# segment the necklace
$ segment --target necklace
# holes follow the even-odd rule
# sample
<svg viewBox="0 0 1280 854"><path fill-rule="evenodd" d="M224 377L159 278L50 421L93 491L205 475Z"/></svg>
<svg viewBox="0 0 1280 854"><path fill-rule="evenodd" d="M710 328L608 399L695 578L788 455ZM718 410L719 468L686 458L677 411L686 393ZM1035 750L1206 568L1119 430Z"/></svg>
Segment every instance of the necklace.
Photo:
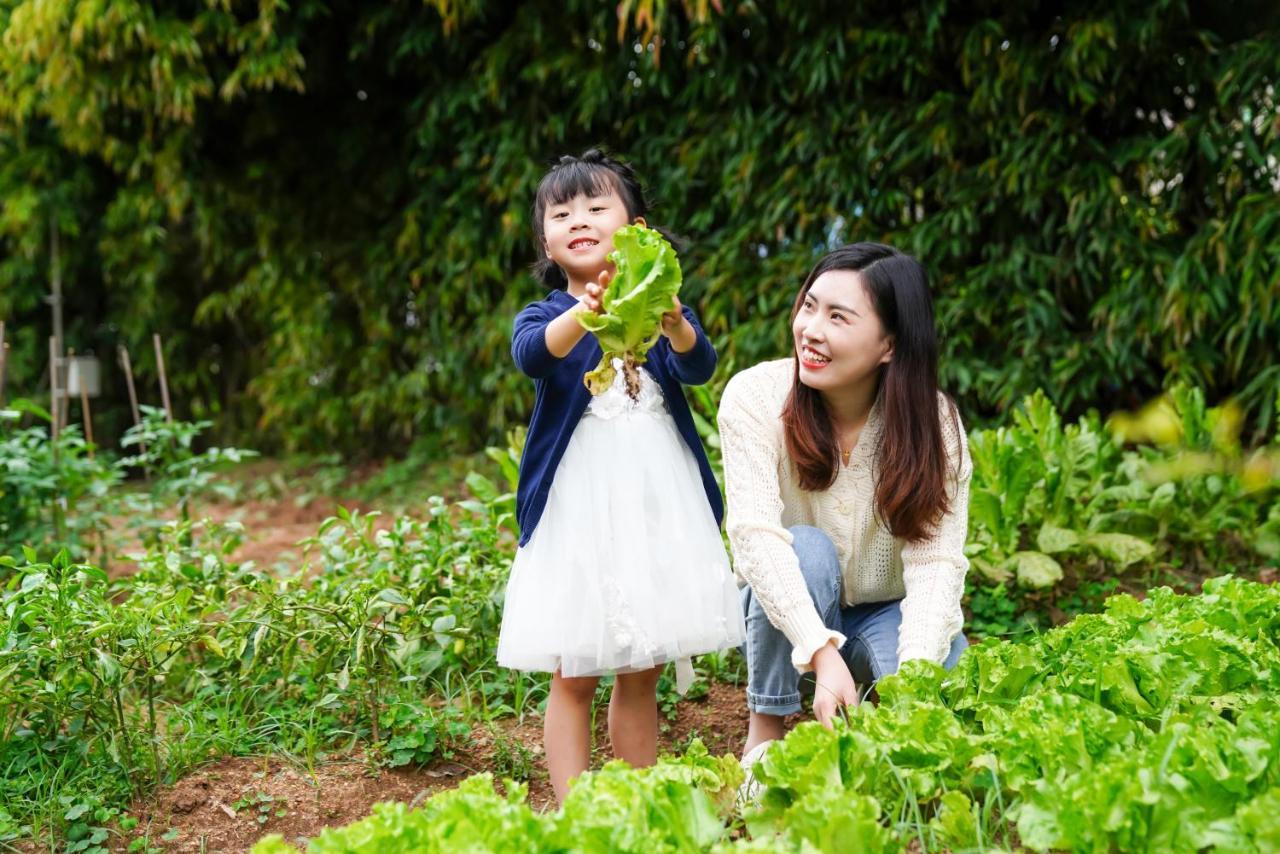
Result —
<svg viewBox="0 0 1280 854"><path fill-rule="evenodd" d="M853 452L856 448L863 428L859 426L856 431L848 431L850 440L847 449L842 441L840 431L836 431L835 439L837 446L843 465L848 466Z"/></svg>

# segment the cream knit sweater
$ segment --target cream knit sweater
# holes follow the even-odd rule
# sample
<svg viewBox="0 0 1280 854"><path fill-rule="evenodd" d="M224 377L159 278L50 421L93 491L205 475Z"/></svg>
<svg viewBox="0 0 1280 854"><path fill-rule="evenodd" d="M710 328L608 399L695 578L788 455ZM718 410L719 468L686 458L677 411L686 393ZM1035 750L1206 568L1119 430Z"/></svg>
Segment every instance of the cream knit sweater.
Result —
<svg viewBox="0 0 1280 854"><path fill-rule="evenodd" d="M847 465L842 466L832 486L823 492L804 492L785 447L781 413L792 384L794 364L790 358L762 363L733 376L725 390L718 415L727 492L727 527L737 574L749 584L772 624L781 630L793 646L792 663L803 673L817 650L831 638L844 645L844 635L825 627L808 593L787 528L806 524L824 531L834 543L843 567L842 601L846 605L902 599L898 648L899 662L918 657L942 663L963 623L961 600L968 561L964 555L971 463L963 429L958 434L949 415L949 404L940 396L944 442L949 452L953 480L951 509L928 539L914 544L897 539L877 521L874 511L875 453L882 427L878 406L872 409Z"/></svg>

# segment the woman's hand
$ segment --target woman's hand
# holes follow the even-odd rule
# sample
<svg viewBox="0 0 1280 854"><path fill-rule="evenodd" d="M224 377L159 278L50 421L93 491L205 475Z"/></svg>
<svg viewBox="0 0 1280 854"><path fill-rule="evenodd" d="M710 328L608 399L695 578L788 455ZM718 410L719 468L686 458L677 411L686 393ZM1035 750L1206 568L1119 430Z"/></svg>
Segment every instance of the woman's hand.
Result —
<svg viewBox="0 0 1280 854"><path fill-rule="evenodd" d="M849 669L832 641L818 650L811 662L816 681L813 709L816 718L824 727L831 728L833 719L847 707L857 705L859 701L857 689Z"/></svg>

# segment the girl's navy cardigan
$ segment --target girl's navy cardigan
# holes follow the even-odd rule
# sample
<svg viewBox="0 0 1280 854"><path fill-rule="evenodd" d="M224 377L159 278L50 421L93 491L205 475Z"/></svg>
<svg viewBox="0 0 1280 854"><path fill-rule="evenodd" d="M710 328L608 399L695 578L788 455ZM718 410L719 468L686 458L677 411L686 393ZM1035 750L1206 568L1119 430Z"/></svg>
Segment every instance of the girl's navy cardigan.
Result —
<svg viewBox="0 0 1280 854"><path fill-rule="evenodd" d="M595 368L603 353L594 335L588 333L563 359L552 356L545 343L545 326L578 301L565 291L555 289L543 300L527 305L515 318L512 339L512 354L519 369L535 380L535 401L520 466L516 505L521 547L528 542L544 510L556 470L572 435L589 402L590 394L583 381L584 374ZM697 341L688 353L675 353L665 335L650 349L644 366L659 384L679 432L698 462L706 495L718 525L724 517L721 493L698 435L681 384L700 385L711 379L718 358L694 313L686 306L682 311L695 330Z"/></svg>

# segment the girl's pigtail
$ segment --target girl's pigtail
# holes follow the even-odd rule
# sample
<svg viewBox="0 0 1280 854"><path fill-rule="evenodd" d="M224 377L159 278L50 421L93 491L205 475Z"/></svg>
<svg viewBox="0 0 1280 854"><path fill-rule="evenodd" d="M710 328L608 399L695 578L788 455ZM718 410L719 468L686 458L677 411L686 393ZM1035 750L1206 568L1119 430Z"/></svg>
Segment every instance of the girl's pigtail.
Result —
<svg viewBox="0 0 1280 854"><path fill-rule="evenodd" d="M688 241L664 226L649 224L648 227L656 231L666 239L671 245L678 255L683 253Z"/></svg>

